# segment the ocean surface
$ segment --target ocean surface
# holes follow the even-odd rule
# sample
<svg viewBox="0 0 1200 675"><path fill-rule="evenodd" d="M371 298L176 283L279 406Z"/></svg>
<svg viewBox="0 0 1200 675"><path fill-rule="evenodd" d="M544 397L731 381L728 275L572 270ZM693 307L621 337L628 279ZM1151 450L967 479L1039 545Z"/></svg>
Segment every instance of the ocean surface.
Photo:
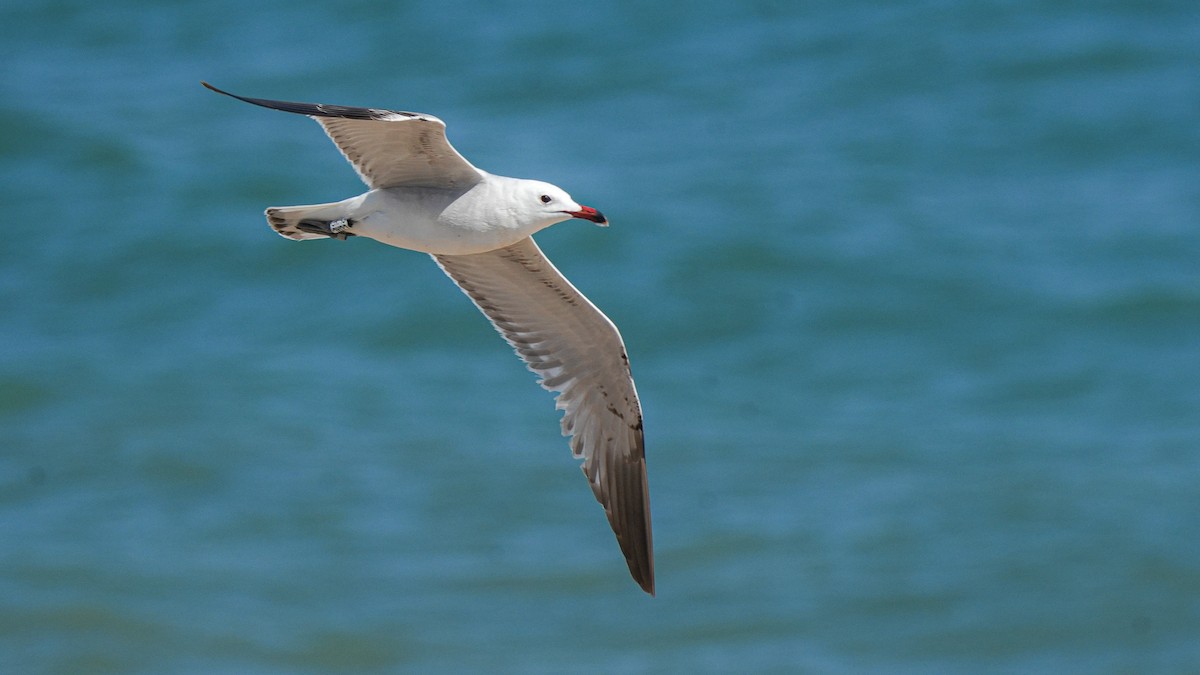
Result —
<svg viewBox="0 0 1200 675"><path fill-rule="evenodd" d="M55 0L4 4L0 16L0 673L264 673L395 672L1200 673L1200 15L1194 3L1142 1L549 3L401 2ZM622 328L644 405L659 595L639 591L559 429L552 398L428 257L363 240L290 243L265 226L264 207L338 200L365 189L315 123L208 93L201 78L241 95L422 111L446 119L452 143L480 168L552 181L611 218L610 229L570 220L537 236L557 266Z"/></svg>

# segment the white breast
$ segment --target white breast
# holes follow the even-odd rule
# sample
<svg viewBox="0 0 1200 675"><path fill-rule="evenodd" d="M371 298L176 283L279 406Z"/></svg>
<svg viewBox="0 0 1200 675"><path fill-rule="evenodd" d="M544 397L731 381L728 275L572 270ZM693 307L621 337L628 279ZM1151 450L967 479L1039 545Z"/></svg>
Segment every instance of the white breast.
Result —
<svg viewBox="0 0 1200 675"><path fill-rule="evenodd" d="M467 189L391 188L372 190L358 198L359 203L352 206L350 217L354 234L368 237L393 246L438 255L462 255L486 252L511 245L527 237L543 227L521 227L503 207L504 202L489 195L486 183L479 183Z"/></svg>

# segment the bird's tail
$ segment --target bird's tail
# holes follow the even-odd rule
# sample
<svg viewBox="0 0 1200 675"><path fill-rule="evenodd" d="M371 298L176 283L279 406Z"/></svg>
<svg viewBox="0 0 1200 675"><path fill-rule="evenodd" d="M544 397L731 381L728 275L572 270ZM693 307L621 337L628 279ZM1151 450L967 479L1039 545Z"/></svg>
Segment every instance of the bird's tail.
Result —
<svg viewBox="0 0 1200 675"><path fill-rule="evenodd" d="M280 207L269 207L265 212L269 225L280 235L295 240L330 238L344 239L354 234L351 230L353 222L346 214L348 210L345 202L335 202L322 204Z"/></svg>

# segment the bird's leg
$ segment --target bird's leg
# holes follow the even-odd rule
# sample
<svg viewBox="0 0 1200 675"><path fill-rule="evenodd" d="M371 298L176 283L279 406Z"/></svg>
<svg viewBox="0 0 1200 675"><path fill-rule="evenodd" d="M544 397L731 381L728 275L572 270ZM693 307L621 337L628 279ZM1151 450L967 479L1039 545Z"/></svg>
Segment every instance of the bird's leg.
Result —
<svg viewBox="0 0 1200 675"><path fill-rule="evenodd" d="M331 221L309 220L300 221L296 226L299 230L309 233L322 235L343 240L355 235L348 230L353 223L350 219L343 218Z"/></svg>

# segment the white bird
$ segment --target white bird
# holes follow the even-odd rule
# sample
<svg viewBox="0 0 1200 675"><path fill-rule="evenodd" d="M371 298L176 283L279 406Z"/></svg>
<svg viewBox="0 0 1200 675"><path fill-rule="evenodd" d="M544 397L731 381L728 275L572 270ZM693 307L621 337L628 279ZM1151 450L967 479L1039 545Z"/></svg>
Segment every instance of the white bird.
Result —
<svg viewBox="0 0 1200 675"><path fill-rule="evenodd" d="M652 541L641 410L623 341L615 325L555 268L531 238L534 232L575 217L606 226L608 220L596 209L578 204L563 190L546 182L497 176L475 168L446 141L444 121L427 114L377 109L278 101L237 96L203 82L211 90L259 106L306 115L318 122L370 189L363 194L339 202L265 209L269 225L284 237L297 240L363 236L394 246L428 253L477 306L535 374L543 388L557 393L556 408L565 411L560 426L598 501L603 506L634 580L649 594L654 595Z"/></svg>

